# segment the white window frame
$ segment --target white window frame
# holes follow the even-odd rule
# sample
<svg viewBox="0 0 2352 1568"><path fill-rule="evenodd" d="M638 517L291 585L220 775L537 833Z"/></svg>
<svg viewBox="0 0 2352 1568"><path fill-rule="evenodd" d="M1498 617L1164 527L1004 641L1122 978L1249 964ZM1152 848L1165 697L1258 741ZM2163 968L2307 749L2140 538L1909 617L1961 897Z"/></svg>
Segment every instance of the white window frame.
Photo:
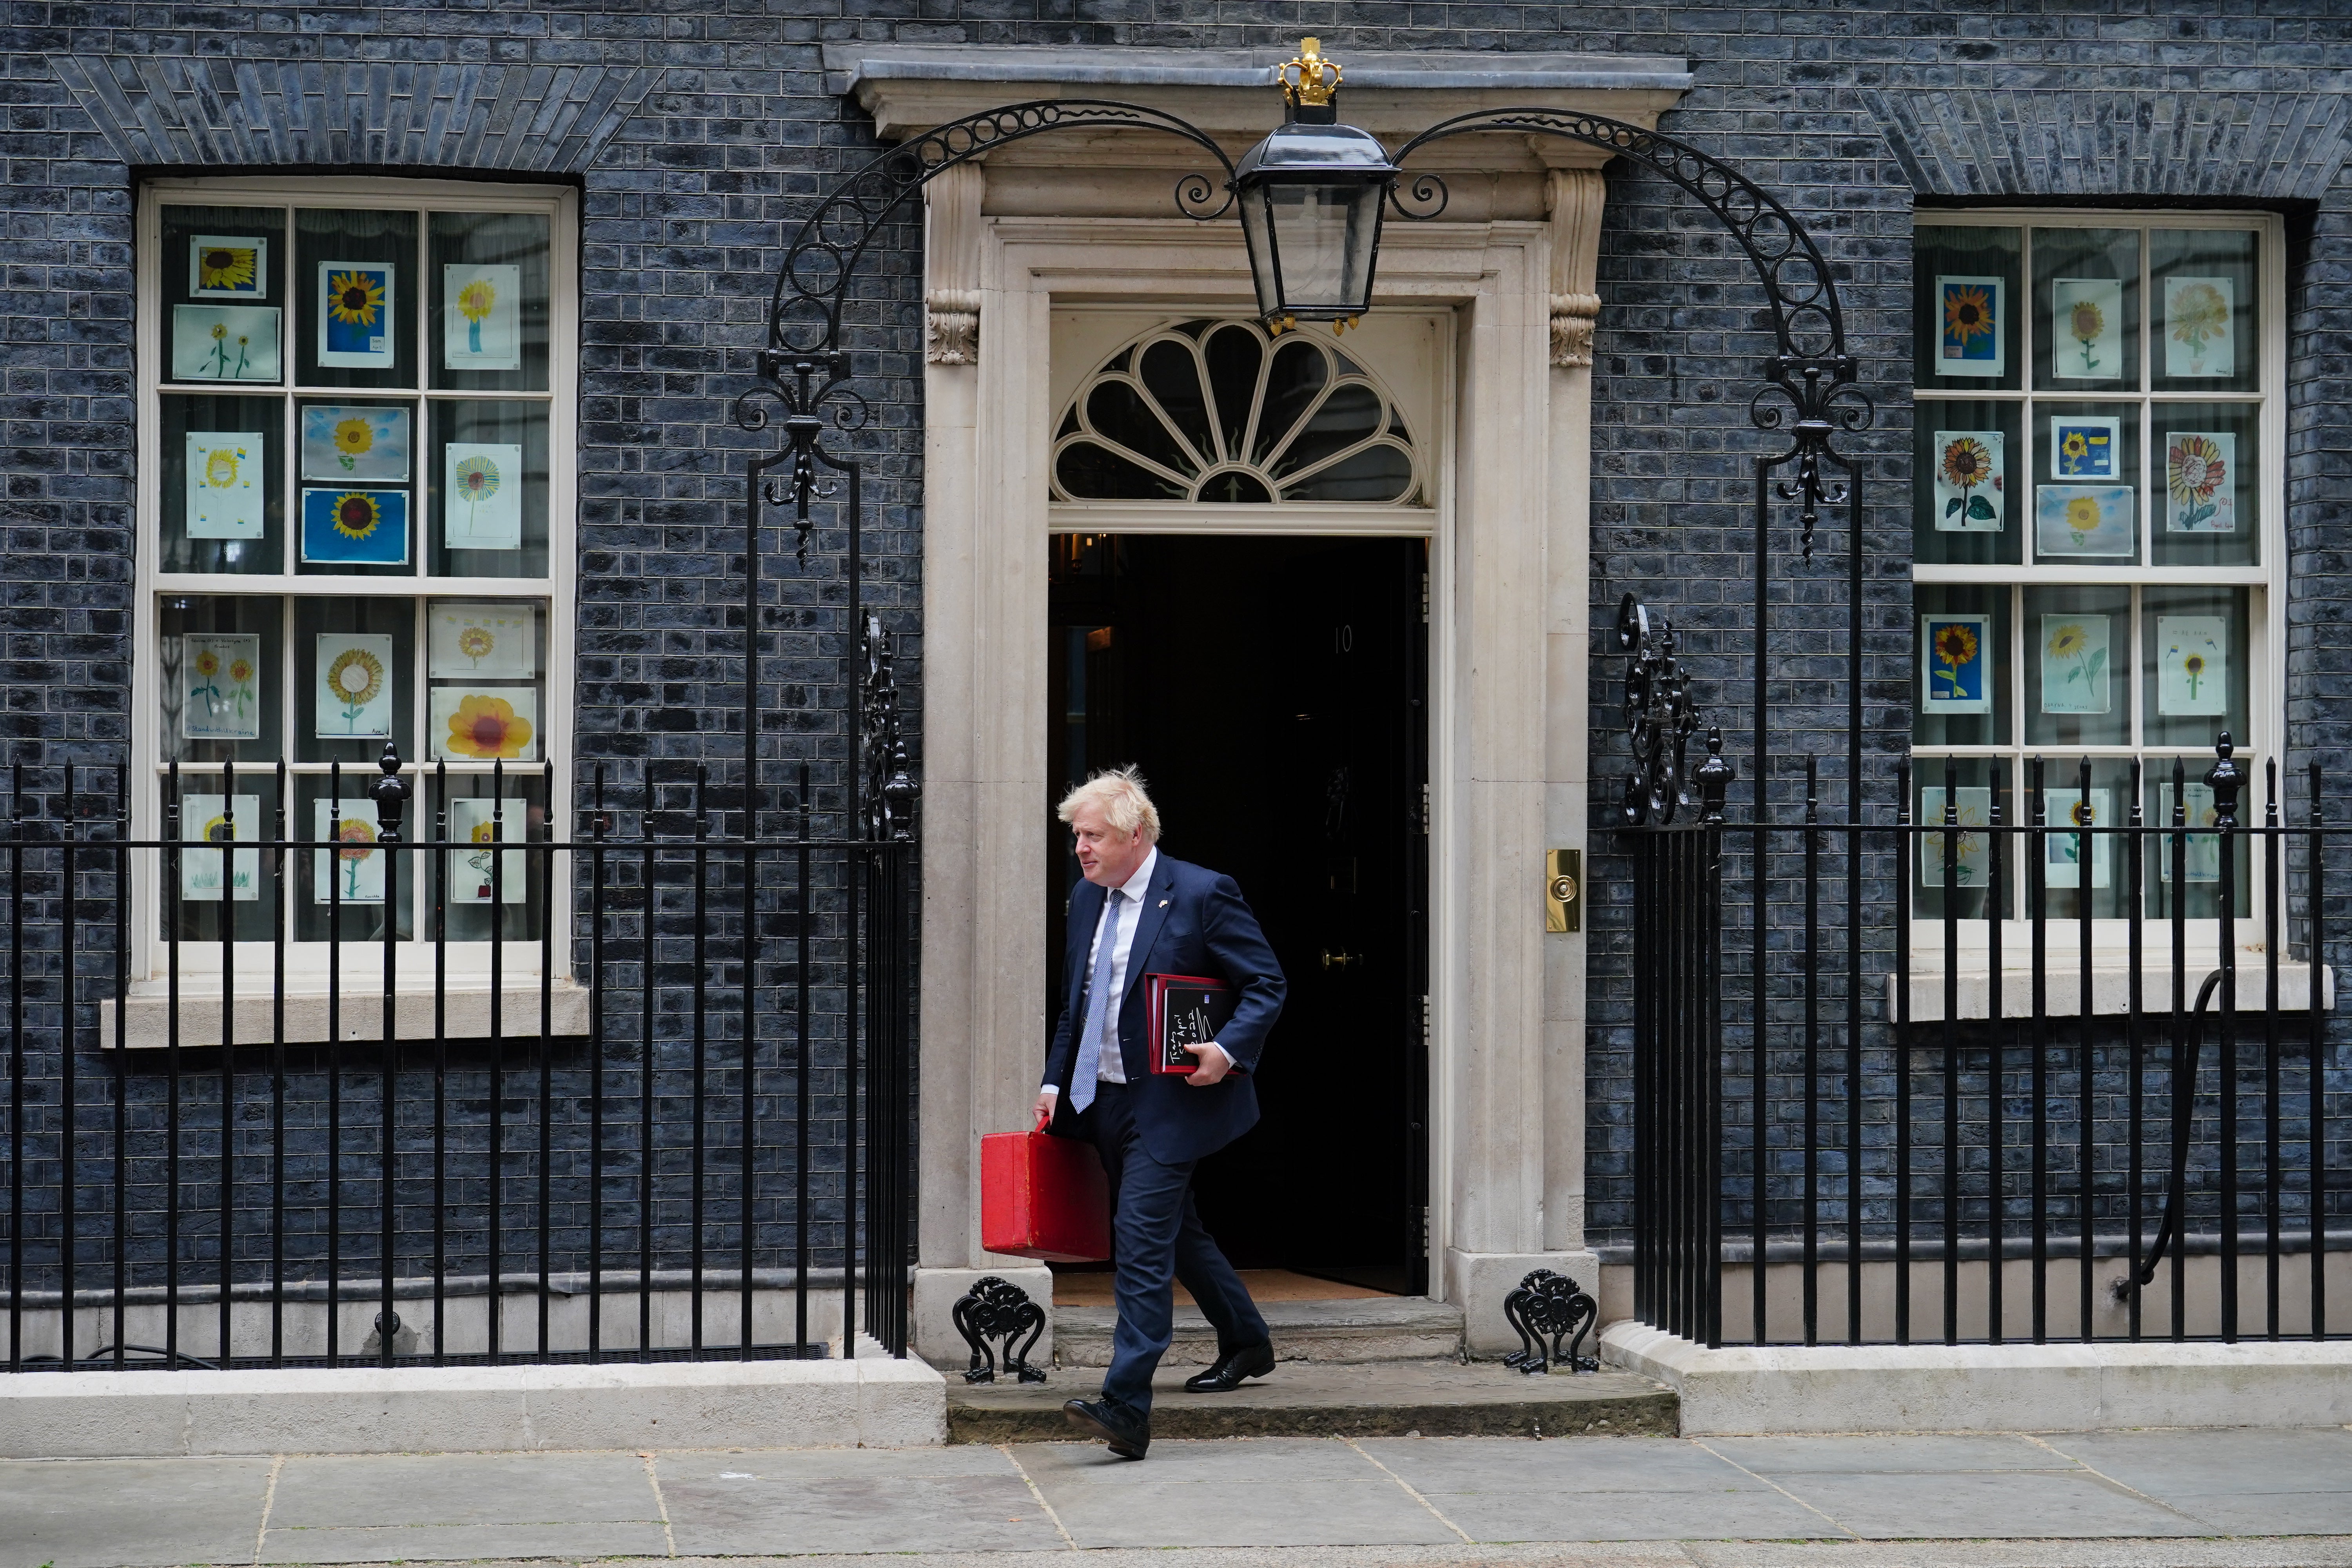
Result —
<svg viewBox="0 0 2352 1568"><path fill-rule="evenodd" d="M432 598L527 598L544 602L547 650L541 763L507 764L511 778L549 774L548 806L557 838L571 837L568 787L573 735L580 287L579 194L566 185L344 177L243 176L145 181L137 208L137 456L134 655L131 719L132 838L161 839L166 762L160 744L162 601L168 596L329 597L361 590L424 605ZM405 330L416 333L416 386L396 389L311 386L300 381L293 305L287 303L282 382L249 386L250 395L287 399L398 395L416 400L419 431L429 431L434 401L544 401L549 406L548 574L543 578L426 577L427 550L416 550L416 576L160 573L163 398L168 358L163 297L162 209L183 205L412 210L419 214L419 285L428 212L531 212L550 218L549 368L545 392L434 388L430 371L433 315L412 287ZM162 854L148 849L134 867L131 948L135 996L166 977L172 949L162 928ZM429 716L422 698L425 643L421 618L415 644L415 729L401 747L412 792L403 838L411 844L431 837L433 815L423 784L434 769L423 739ZM289 994L324 989L331 942L295 940L291 908L285 947ZM395 943L399 989L424 990L433 985L436 946L419 904L412 938ZM178 943L178 973L195 994L217 993L222 942L184 940ZM274 942L236 941L235 984L239 999L269 994ZM341 942L344 990L381 990L381 940ZM451 940L445 944L449 974L478 980L491 970L490 942ZM503 974L537 987L541 942L536 939L500 942ZM548 917L556 922L555 971L567 969L560 911L570 908L570 858L557 855ZM295 527L299 442L285 441L288 531ZM451 762L450 776L489 773L490 763ZM310 837L288 803L287 833L296 841ZM286 759L289 779L326 769ZM290 685L282 700L289 718L299 708ZM274 772L274 763L239 764L257 775ZM415 524L420 545L427 521L420 505ZM415 897L416 878L404 873L404 896Z"/></svg>
<svg viewBox="0 0 2352 1568"><path fill-rule="evenodd" d="M2283 757L2285 735L2286 506L2286 301L2284 222L2276 215L2256 212L2116 208L1922 208L1914 213L1917 226L2020 229L2021 321L2032 321L2032 229L2135 226L2155 229L2255 231L2257 237L2260 375L2255 392L2157 391L2151 368L2162 339L2153 334L2148 246L2142 244L2139 336L2142 368L2137 389L2081 394L2032 384L2032 355L2023 329L2013 342L2023 368L2016 390L1914 384L1915 421L1930 421L1941 403L2137 402L2145 405L2243 402L2259 407L2261 480L2253 496L2262 546L2256 566L1913 563L1914 584L2013 585L2010 609L2013 642L2022 623L2021 591L2036 586L2243 587L2249 590L2248 733L2231 737L2247 781L2238 810L2241 824L2260 825L2265 806L2264 763ZM2023 764L2038 752L2046 759L2044 784L2052 789L2073 788L2076 759L2158 762L2184 750L2167 746L2035 744L2025 741L2026 660L2007 658L2013 739L1988 745L1913 745L1912 812L1917 813L1920 789L1941 785L1944 757L1960 759L1963 786L1979 784L1987 760L2015 762L2006 802L2013 824L2030 810ZM1946 921L1914 916L1912 1019L1941 1017ZM2093 920L2095 1013L2120 1012L2129 921L2104 916ZM2053 1015L2077 1011L2079 921L2071 917L2048 921L2045 951ZM1986 922L1964 919L1958 922L1963 1017L1985 1015ZM2237 917L2241 952L2261 951L2265 877L2258 854L2249 867L2252 898ZM2031 961L2032 928L2021 899L2002 930L2004 975L2021 973ZM2218 960L2219 921L2191 916L2187 922L2191 969L2209 968ZM2169 973L2168 921L2147 915L2147 973ZM2305 965L2282 962L2282 1005L2302 1005L2308 981ZM2297 821L2305 804L2281 763L2281 820ZM2016 1016L2029 1003L2014 981L2005 984L2004 1014ZM2010 500L2016 516L2030 520L2031 475ZM2210 759L2188 751L2189 779L2200 783ZM1906 854L1903 875L1916 885L1916 851ZM2144 473L2159 473L2160 459L2150 450ZM2323 1006L2332 1000L2328 978L2322 973ZM2006 873L2014 880L2021 868L2012 856ZM2168 996L2149 995L2149 1006L2168 1005ZM2145 501L2158 492L2136 481ZM1919 718L1916 690L1910 699L1914 725Z"/></svg>

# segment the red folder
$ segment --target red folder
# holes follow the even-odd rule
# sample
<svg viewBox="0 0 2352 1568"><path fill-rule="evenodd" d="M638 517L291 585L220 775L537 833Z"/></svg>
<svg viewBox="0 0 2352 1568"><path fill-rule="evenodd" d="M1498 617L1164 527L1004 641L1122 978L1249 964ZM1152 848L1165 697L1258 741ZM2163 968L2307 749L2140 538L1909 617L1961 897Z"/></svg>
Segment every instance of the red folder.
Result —
<svg viewBox="0 0 2352 1568"><path fill-rule="evenodd" d="M981 1141L982 1244L986 1250L1055 1262L1086 1262L1109 1259L1111 1253L1108 1181L1093 1145L1038 1131L985 1135Z"/></svg>

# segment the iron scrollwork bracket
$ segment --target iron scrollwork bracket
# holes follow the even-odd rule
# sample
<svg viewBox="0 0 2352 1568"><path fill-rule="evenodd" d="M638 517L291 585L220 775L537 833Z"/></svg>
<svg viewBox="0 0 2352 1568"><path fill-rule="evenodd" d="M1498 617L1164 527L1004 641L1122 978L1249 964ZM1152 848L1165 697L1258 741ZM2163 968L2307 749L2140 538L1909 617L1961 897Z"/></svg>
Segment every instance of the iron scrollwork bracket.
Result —
<svg viewBox="0 0 2352 1568"><path fill-rule="evenodd" d="M862 754L865 777L860 805L866 817L864 837L874 842L909 840L913 837L915 807L919 791L905 741L896 683L891 634L883 627L878 616L866 616L861 640L861 677L864 683Z"/></svg>
<svg viewBox="0 0 2352 1568"><path fill-rule="evenodd" d="M1696 805L1686 789L1688 742L1700 725L1687 675L1678 665L1672 623L1663 616L1654 618L1637 596L1628 592L1621 602L1615 633L1619 650L1629 656L1624 680L1623 708L1633 766L1617 816L1622 827L1670 826L1680 809Z"/></svg>
<svg viewBox="0 0 2352 1568"><path fill-rule="evenodd" d="M1760 431L1789 430L1792 446L1765 465L1775 469L1795 460L1795 474L1777 486L1780 498L1800 504L1801 550L1809 560L1822 509L1847 503L1852 495L1852 465L1831 447L1833 433L1866 429L1874 416L1872 401L1859 384L1859 363L1846 349L1841 307L1826 259L1804 227L1780 200L1710 153L1654 130L1595 114L1533 107L1505 107L1476 110L1439 122L1407 142L1394 156L1400 166L1428 143L1462 135L1501 133L1563 139L1642 163L1704 204L1742 250L1764 289L1775 335L1775 350L1762 366L1762 381L1750 404L1750 420ZM1444 179L1429 171L1402 171L1406 195L1393 183L1388 192L1390 207L1402 218L1424 222L1441 216L1448 198ZM1824 474L1824 460L1850 476L1840 481Z"/></svg>
<svg viewBox="0 0 2352 1568"><path fill-rule="evenodd" d="M1023 1384L1046 1382L1046 1373L1029 1364L1026 1358L1043 1334L1046 1320L1044 1310L1024 1289L997 1276L981 1278L950 1309L953 1323L971 1349L971 1363L963 1376L968 1384L992 1384L999 1367ZM987 1342L992 1339L1001 1342L1002 1356ZM1025 1331L1027 1337L1016 1350L1013 1343Z"/></svg>
<svg viewBox="0 0 2352 1568"><path fill-rule="evenodd" d="M1549 1372L1554 1363L1574 1373L1600 1371L1598 1359L1581 1354L1582 1344L1597 1319L1597 1301L1571 1278L1540 1268L1525 1276L1519 1287L1506 1297L1503 1309L1507 1321L1520 1338L1522 1349L1504 1357L1505 1363L1530 1375Z"/></svg>

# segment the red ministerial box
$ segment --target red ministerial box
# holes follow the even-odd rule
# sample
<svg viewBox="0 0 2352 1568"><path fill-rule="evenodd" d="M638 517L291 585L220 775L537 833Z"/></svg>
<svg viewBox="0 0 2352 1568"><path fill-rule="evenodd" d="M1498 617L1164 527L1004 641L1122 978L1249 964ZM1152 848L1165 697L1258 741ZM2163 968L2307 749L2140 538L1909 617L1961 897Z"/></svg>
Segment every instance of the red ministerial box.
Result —
<svg viewBox="0 0 2352 1568"><path fill-rule="evenodd" d="M1108 1182L1092 1144L1035 1131L986 1135L981 1141L982 1245L987 1250L1053 1262L1087 1262L1111 1258Z"/></svg>

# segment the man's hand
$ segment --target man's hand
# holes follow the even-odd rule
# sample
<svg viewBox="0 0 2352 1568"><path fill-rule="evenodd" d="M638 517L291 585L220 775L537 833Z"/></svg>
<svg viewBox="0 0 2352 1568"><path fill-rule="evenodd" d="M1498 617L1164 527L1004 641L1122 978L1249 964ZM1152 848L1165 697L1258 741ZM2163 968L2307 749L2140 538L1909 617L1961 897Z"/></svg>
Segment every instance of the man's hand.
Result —
<svg viewBox="0 0 2352 1568"><path fill-rule="evenodd" d="M1058 1096L1057 1089L1047 1087L1040 1090L1034 1108L1034 1112L1040 1128L1049 1122L1055 1110Z"/></svg>
<svg viewBox="0 0 2352 1568"><path fill-rule="evenodd" d="M1203 1087L1213 1085L1222 1080L1233 1069L1233 1059L1215 1041L1200 1044L1189 1044L1181 1047L1193 1053L1199 1059L1199 1068L1184 1079L1188 1084Z"/></svg>

